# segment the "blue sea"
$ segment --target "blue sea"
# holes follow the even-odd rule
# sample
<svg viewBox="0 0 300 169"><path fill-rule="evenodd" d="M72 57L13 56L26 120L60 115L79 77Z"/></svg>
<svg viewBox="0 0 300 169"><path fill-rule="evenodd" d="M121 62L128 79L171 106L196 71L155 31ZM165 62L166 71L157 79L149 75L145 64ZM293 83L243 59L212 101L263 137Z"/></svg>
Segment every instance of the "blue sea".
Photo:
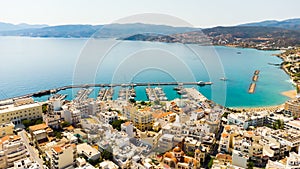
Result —
<svg viewBox="0 0 300 169"><path fill-rule="evenodd" d="M249 107L278 105L284 103L288 98L280 94L281 92L294 89L288 76L277 66L271 65L281 63L281 59L271 55L280 51L261 51L253 49L247 49L216 46L201 46L194 44L189 44L127 41L122 41L110 39L75 39L53 38L7 37L0 37L0 99L4 99L38 91L73 84L102 83L164 82L173 81L181 82L198 81L212 81L213 85L204 87L194 86L207 97L220 104L230 107ZM249 94L248 89L255 70L260 70L257 86L254 94ZM161 86L169 99L180 97L173 89L174 86ZM136 87L137 96L136 100L147 100L144 87ZM79 89L69 90L59 92L68 95L67 99L71 100ZM90 97L96 97L99 89L95 88ZM38 101L46 100L48 96L34 99ZM114 98L118 95L118 88L116 88ZM219 80L225 76L227 81Z"/></svg>

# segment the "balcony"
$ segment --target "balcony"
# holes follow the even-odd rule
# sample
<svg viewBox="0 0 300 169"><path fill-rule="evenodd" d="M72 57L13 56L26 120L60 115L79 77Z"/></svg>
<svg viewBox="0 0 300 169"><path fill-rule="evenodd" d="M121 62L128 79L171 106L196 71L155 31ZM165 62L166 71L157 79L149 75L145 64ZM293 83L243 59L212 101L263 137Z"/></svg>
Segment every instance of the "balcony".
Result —
<svg viewBox="0 0 300 169"><path fill-rule="evenodd" d="M26 152L26 149L24 149L20 151L15 151L11 153L7 154L7 158L13 158L17 156L19 156L25 154L26 154L27 150Z"/></svg>

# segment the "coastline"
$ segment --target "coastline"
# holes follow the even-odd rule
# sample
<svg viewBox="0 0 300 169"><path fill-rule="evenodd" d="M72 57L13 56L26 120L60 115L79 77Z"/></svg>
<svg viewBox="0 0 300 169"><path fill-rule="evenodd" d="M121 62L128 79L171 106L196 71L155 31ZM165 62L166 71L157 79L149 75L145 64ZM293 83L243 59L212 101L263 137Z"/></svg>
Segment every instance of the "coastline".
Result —
<svg viewBox="0 0 300 169"><path fill-rule="evenodd" d="M288 90L290 91L285 91L280 94L284 96L285 96L291 99L295 99L297 94L296 90Z"/></svg>
<svg viewBox="0 0 300 169"><path fill-rule="evenodd" d="M274 112L280 109L283 109L284 108L284 104L280 104L280 105L271 106L255 107L236 107L228 108L236 111L247 112L256 112L267 111Z"/></svg>

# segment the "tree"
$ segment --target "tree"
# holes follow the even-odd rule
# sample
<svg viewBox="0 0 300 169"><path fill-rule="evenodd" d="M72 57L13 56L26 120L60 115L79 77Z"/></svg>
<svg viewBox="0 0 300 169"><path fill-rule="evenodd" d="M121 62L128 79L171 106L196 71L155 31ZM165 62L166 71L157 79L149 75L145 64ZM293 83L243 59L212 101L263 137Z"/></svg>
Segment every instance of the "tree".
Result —
<svg viewBox="0 0 300 169"><path fill-rule="evenodd" d="M194 157L195 153L193 151L189 151L185 153L187 154L185 155L192 157Z"/></svg>
<svg viewBox="0 0 300 169"><path fill-rule="evenodd" d="M113 128L119 130L117 131L121 131L121 124L125 122L125 120L116 120L111 123L111 124Z"/></svg>
<svg viewBox="0 0 300 169"><path fill-rule="evenodd" d="M253 169L254 165L254 162L253 161L249 161L247 165L248 167L248 169Z"/></svg>
<svg viewBox="0 0 300 169"><path fill-rule="evenodd" d="M48 111L48 104L43 104L42 107L42 112L45 113Z"/></svg>
<svg viewBox="0 0 300 169"><path fill-rule="evenodd" d="M38 119L35 121L35 125L40 124L44 123L43 122L43 120L42 119Z"/></svg>
<svg viewBox="0 0 300 169"><path fill-rule="evenodd" d="M208 168L212 168L214 158L210 158L210 161L208 163Z"/></svg>
<svg viewBox="0 0 300 169"><path fill-rule="evenodd" d="M61 127L63 128L68 127L71 125L69 122L65 121L61 123Z"/></svg>
<svg viewBox="0 0 300 169"><path fill-rule="evenodd" d="M109 160L111 160L111 162L113 158L112 149L113 148L109 147L101 153L102 159Z"/></svg>
<svg viewBox="0 0 300 169"><path fill-rule="evenodd" d="M54 134L56 138L61 139L62 137L62 133L58 131L54 131Z"/></svg>
<svg viewBox="0 0 300 169"><path fill-rule="evenodd" d="M136 102L136 100L132 98L129 99L130 103L131 103L135 104Z"/></svg>
<svg viewBox="0 0 300 169"><path fill-rule="evenodd" d="M145 107L146 103L145 101L141 101L141 105L144 105Z"/></svg>

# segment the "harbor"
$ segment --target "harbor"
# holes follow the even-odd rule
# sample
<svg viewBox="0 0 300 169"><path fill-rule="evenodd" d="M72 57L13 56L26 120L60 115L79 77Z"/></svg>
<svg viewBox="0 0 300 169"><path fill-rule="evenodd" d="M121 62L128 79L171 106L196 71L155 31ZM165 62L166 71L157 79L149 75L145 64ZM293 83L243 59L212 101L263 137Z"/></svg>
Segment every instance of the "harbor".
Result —
<svg viewBox="0 0 300 169"><path fill-rule="evenodd" d="M99 92L98 97L102 100L111 99L113 94L113 91L112 91L114 87L131 87L133 88L139 86L159 86L178 85L178 84L185 85L197 85L199 86L212 85L213 83L209 81L207 82L201 81L197 81L199 82L151 82L145 83L147 82L139 83L128 83L116 84L118 83L112 84L108 83L92 84L69 85L52 89L44 90L19 96L11 98L8 98L0 100L1 101L11 99L20 99L30 97L41 97L46 95L55 94L59 92L59 91L76 88L85 88L100 87L103 93ZM110 91L107 91L107 88L110 88Z"/></svg>

